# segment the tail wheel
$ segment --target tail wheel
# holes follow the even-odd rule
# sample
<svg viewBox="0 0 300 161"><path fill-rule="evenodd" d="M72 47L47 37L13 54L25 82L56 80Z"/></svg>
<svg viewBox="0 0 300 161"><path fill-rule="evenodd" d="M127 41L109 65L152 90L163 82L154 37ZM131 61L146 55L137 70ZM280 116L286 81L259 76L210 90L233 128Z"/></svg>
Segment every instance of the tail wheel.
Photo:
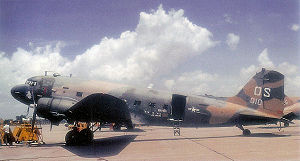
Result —
<svg viewBox="0 0 300 161"><path fill-rule="evenodd" d="M251 133L249 129L244 129L243 131L243 135L246 136L252 135L251 134Z"/></svg>

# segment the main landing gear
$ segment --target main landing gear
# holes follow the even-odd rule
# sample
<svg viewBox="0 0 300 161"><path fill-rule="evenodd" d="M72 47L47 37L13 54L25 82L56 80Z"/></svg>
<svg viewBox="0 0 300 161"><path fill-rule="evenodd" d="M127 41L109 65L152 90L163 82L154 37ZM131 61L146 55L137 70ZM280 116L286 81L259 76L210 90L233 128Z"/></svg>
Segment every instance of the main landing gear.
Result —
<svg viewBox="0 0 300 161"><path fill-rule="evenodd" d="M72 130L67 133L65 137L66 145L71 145L69 146L76 145L83 145L90 144L93 140L94 134L93 134L97 129L93 131L91 129L93 126L92 127L88 124L86 128L82 129L76 124L72 129Z"/></svg>
<svg viewBox="0 0 300 161"><path fill-rule="evenodd" d="M65 137L66 145L70 146L77 145L85 145L90 144L93 140L95 130L96 131L99 129L101 129L101 126L95 126L100 124L96 123L95 123L91 125L91 123L81 123L75 122L74 127L72 124L72 130L67 133ZM114 127L113 125L113 130L116 131L120 131L121 129L122 124L124 124L128 130L132 130L133 128L133 126L131 120L128 121L120 123L115 123ZM92 128L94 127L98 127L96 129Z"/></svg>
<svg viewBox="0 0 300 161"><path fill-rule="evenodd" d="M244 129L242 125L238 124L236 126L243 131L243 135L246 136L247 136L251 135L251 131L248 129Z"/></svg>

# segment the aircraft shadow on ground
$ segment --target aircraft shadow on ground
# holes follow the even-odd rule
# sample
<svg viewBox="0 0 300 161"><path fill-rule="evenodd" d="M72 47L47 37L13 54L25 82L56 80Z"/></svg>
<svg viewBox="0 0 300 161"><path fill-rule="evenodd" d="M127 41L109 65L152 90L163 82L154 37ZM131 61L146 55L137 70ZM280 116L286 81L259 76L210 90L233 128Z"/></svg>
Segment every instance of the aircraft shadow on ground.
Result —
<svg viewBox="0 0 300 161"><path fill-rule="evenodd" d="M270 133L252 133L251 135L247 136L240 135L240 136L247 137L288 137L292 135L286 134L285 135Z"/></svg>
<svg viewBox="0 0 300 161"><path fill-rule="evenodd" d="M146 132L144 130L137 128L135 128L131 130L123 129L125 130L113 131L101 131L101 133L106 132Z"/></svg>
<svg viewBox="0 0 300 161"><path fill-rule="evenodd" d="M74 154L81 157L90 158L98 158L118 155L122 150L132 142L142 142L159 141L163 141L174 140L172 141L181 140L204 140L208 139L225 138L247 137L288 137L292 135L285 135L270 133L252 133L251 135L247 136L240 135L228 136L222 136L200 137L190 137L178 136L170 138L160 139L151 139L135 140L135 138L139 135L124 135L105 138L95 139L94 140L92 144L83 146L66 146L65 143L48 144L42 145L40 145L44 147L60 146Z"/></svg>
<svg viewBox="0 0 300 161"><path fill-rule="evenodd" d="M179 137L177 136L172 138L160 139L153 139L135 140L135 139L137 135L125 135L113 137L97 139L94 140L93 144L84 146L66 146L65 143L48 144L42 145L44 147L61 146L70 151L70 152L79 153L84 153L80 156L85 155L87 155L80 150L85 150L89 151L94 148L101 148L101 150L96 150L103 154L100 155L108 155L106 156L117 154L123 150L130 142L146 142L155 141L182 140L188 140L186 139L195 140L211 139L222 138L226 138L247 137L289 137L293 135L287 134L283 135L279 134L269 133L252 133L251 135L247 136L240 135L228 136L221 136L201 137ZM41 146L37 146L35 147L39 147ZM115 148L117 149L112 149Z"/></svg>
<svg viewBox="0 0 300 161"><path fill-rule="evenodd" d="M239 135L231 136L219 136L213 137L215 136L209 137L183 137L177 138L179 137L174 138L160 139L152 139L138 140L134 140L131 142L142 142L155 141L159 141L176 140L199 140L208 139L223 138L227 138L244 137L288 137L292 135L284 135L269 133L254 133L248 136Z"/></svg>
<svg viewBox="0 0 300 161"><path fill-rule="evenodd" d="M84 146L69 146L63 145L62 147L71 152L81 157L91 158L113 156L118 154L131 142L135 139L137 135L123 135L121 136L116 136L107 138L95 139L92 144Z"/></svg>

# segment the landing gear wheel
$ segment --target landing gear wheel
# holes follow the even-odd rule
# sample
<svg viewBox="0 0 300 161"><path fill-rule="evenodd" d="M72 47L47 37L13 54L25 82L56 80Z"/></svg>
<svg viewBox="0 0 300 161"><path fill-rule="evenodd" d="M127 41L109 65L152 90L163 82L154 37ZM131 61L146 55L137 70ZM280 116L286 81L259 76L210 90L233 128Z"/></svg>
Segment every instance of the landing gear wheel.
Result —
<svg viewBox="0 0 300 161"><path fill-rule="evenodd" d="M80 136L80 142L83 144L88 144L92 142L93 140L94 135L93 134L91 130L89 129L84 129L79 132Z"/></svg>
<svg viewBox="0 0 300 161"><path fill-rule="evenodd" d="M244 129L243 131L243 135L246 136L252 135L251 134L251 133L249 129Z"/></svg>
<svg viewBox="0 0 300 161"><path fill-rule="evenodd" d="M66 145L70 146L77 145L79 142L79 132L77 130L76 128L76 130L72 130L67 133L65 137Z"/></svg>
<svg viewBox="0 0 300 161"><path fill-rule="evenodd" d="M284 122L284 127L289 127L289 123L288 122Z"/></svg>

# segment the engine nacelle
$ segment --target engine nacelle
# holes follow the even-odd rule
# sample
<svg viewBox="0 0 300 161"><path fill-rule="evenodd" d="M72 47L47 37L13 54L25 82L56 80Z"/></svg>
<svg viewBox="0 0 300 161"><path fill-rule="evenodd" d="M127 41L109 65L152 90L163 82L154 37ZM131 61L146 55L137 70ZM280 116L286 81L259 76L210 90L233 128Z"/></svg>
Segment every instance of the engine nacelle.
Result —
<svg viewBox="0 0 300 161"><path fill-rule="evenodd" d="M40 113L48 112L51 113L56 113L61 114L63 113L75 104L77 103L77 101L73 99L69 98L55 97L53 98L40 98L37 103L37 111Z"/></svg>

